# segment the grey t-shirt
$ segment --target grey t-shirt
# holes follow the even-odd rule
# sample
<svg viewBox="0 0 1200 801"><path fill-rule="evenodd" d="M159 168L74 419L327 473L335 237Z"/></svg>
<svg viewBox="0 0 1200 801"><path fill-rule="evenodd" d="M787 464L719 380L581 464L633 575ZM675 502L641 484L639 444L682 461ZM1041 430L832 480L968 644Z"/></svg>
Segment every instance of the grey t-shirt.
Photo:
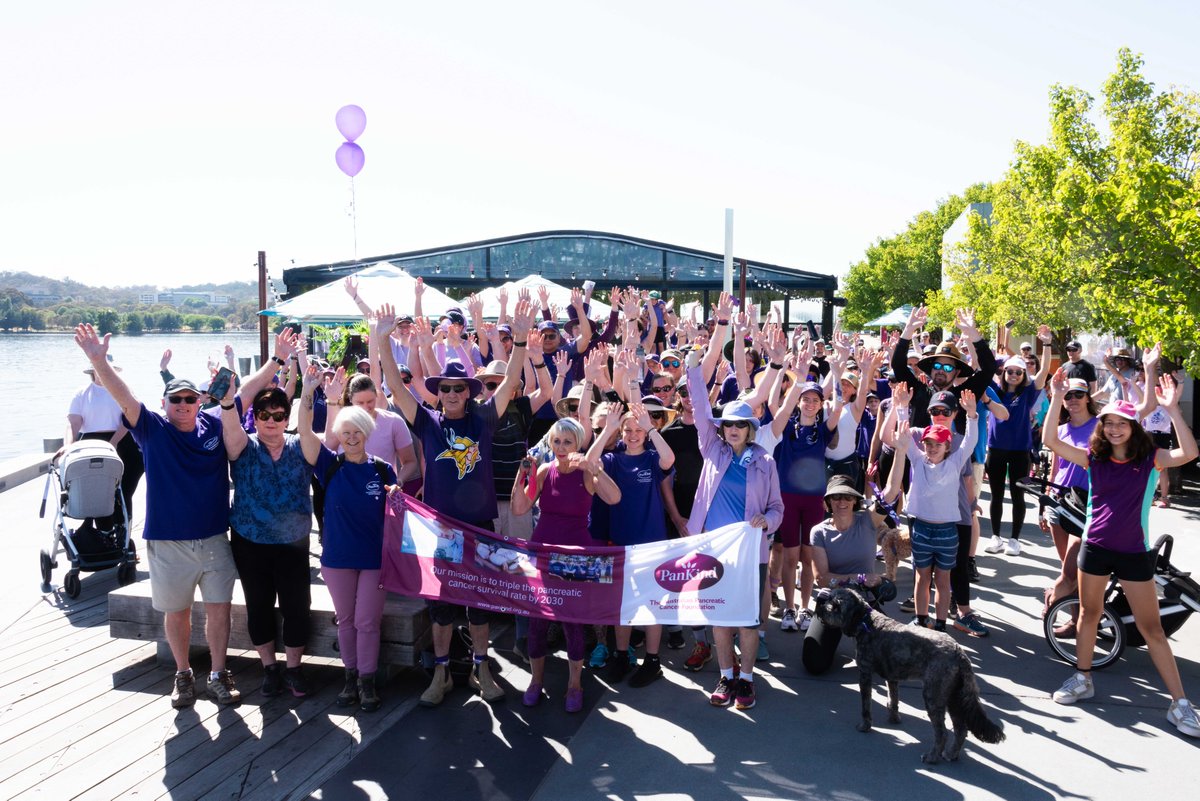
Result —
<svg viewBox="0 0 1200 801"><path fill-rule="evenodd" d="M855 514L854 522L846 532L838 531L830 518L813 527L811 534L811 542L814 547L820 547L825 550L830 572L837 574L875 573L877 543L875 529L870 512L862 510Z"/></svg>

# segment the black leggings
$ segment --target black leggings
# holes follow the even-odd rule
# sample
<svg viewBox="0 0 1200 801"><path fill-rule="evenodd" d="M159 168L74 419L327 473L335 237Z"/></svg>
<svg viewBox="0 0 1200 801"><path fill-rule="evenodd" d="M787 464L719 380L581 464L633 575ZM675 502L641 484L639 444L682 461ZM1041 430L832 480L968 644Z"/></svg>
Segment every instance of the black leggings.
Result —
<svg viewBox="0 0 1200 801"><path fill-rule="evenodd" d="M951 594L953 603L960 606L970 606L970 573L969 564L972 535L971 525L958 524L956 527L958 535L958 545L956 563L950 574Z"/></svg>
<svg viewBox="0 0 1200 801"><path fill-rule="evenodd" d="M276 641L277 631L274 610L277 596L283 621L282 641L285 647L301 648L306 645L309 633L311 600L308 537L287 544L264 544L253 542L233 531L231 542L232 553L242 585L246 605L247 627L252 643L257 646Z"/></svg>
<svg viewBox="0 0 1200 801"><path fill-rule="evenodd" d="M1017 480L1029 477L1030 465L1030 455L1028 450L1015 451L1011 450L989 449L986 461L986 467L991 498L990 503L991 530L994 537L1000 536L1000 531L1005 478L1007 476L1013 507L1012 539L1019 539L1025 516L1024 490L1017 486Z"/></svg>

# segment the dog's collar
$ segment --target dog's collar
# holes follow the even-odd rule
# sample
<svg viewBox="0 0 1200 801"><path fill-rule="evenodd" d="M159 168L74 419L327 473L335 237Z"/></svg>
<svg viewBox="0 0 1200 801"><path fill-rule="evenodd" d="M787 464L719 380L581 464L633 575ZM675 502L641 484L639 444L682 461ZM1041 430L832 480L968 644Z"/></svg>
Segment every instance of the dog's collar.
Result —
<svg viewBox="0 0 1200 801"><path fill-rule="evenodd" d="M864 617L860 624L860 630L865 633L872 633L875 629L870 625L869 613L868 616Z"/></svg>

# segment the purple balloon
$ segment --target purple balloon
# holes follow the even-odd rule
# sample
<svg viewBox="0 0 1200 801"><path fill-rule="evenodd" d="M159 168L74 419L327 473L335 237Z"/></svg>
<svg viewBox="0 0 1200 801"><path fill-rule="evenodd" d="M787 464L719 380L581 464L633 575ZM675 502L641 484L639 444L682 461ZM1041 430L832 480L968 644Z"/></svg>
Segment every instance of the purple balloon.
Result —
<svg viewBox="0 0 1200 801"><path fill-rule="evenodd" d="M352 178L361 171L365 163L365 154L361 147L351 142L345 142L340 145L335 154L336 163L340 170Z"/></svg>
<svg viewBox="0 0 1200 801"><path fill-rule="evenodd" d="M356 105L347 105L338 110L335 117L336 126L347 142L353 142L365 131L366 117L364 110Z"/></svg>

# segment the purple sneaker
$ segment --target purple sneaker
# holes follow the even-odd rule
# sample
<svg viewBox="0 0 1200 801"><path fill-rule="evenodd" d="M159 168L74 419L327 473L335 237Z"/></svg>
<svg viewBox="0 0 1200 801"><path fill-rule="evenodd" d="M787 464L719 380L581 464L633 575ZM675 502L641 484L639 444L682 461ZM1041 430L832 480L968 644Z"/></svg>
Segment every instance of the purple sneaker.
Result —
<svg viewBox="0 0 1200 801"><path fill-rule="evenodd" d="M542 698L542 684L538 683L531 683L523 695L522 700L523 704L527 707L533 707L538 705Z"/></svg>
<svg viewBox="0 0 1200 801"><path fill-rule="evenodd" d="M583 706L583 693L582 688L568 688L565 699L565 711L569 713L576 713L582 710Z"/></svg>

